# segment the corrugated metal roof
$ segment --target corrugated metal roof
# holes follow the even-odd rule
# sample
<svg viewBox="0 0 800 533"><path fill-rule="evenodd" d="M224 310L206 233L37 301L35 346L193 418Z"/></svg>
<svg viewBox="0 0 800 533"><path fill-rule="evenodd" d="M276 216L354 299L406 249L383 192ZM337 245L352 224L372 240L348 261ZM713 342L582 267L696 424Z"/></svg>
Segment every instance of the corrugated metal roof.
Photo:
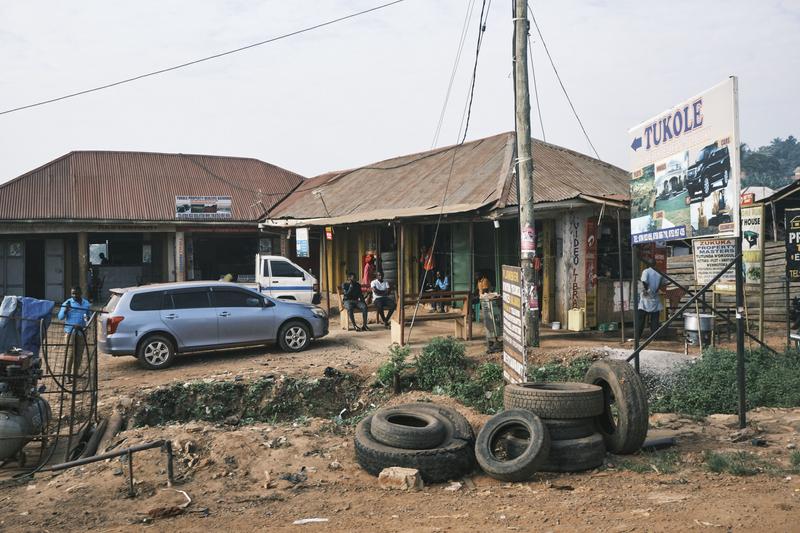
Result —
<svg viewBox="0 0 800 533"><path fill-rule="evenodd" d="M534 175L534 198L536 203L562 201L576 198L582 195L613 200L628 200L630 175L627 171L615 166L572 150L538 140L533 141ZM517 205L518 201L516 180L510 180L507 195L502 202L503 206Z"/></svg>
<svg viewBox="0 0 800 533"><path fill-rule="evenodd" d="M98 151L75 151L0 186L0 220L72 220L175 221L175 196L232 196L232 222L256 221L303 181L302 176L256 159L201 155Z"/></svg>
<svg viewBox="0 0 800 533"><path fill-rule="evenodd" d="M446 212L467 212L483 207L505 207L517 204L516 180L514 176L515 136L510 132L454 146L408 155L345 171L326 173L306 181L269 213L269 220L286 219L368 220L372 213L380 211L385 219L399 218L422 211L428 214L437 214L441 209L442 194L452 168L452 174L444 204ZM625 201L629 196L629 174L622 169L582 154L540 141L534 141L535 187L535 202L553 202L588 196Z"/></svg>
<svg viewBox="0 0 800 533"><path fill-rule="evenodd" d="M414 208L422 208L435 212L440 206L446 184L448 186L445 205L464 204L483 206L497 201L502 193L502 188L510 172L513 153L513 134L503 134L463 144L395 158L351 170L323 174L305 182L270 213L270 218L330 218L388 209L406 210ZM318 190L322 193L318 198L313 192Z"/></svg>

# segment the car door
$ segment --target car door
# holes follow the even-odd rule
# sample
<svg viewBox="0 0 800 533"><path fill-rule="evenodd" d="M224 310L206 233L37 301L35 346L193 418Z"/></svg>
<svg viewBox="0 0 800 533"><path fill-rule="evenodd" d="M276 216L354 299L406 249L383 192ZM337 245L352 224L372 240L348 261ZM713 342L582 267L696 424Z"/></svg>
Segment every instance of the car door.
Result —
<svg viewBox="0 0 800 533"><path fill-rule="evenodd" d="M270 296L277 298L281 298L292 299L309 303L313 295L312 286L305 273L297 267L288 261L279 259L270 259Z"/></svg>
<svg viewBox="0 0 800 533"><path fill-rule="evenodd" d="M167 292L163 308L160 313L162 320L168 329L178 340L179 349L196 349L206 347L212 347L218 345L218 322L216 310L211 305L209 287L193 287L185 289L175 289Z"/></svg>
<svg viewBox="0 0 800 533"><path fill-rule="evenodd" d="M222 287L212 287L212 301L218 320L219 342L226 345L243 344L255 344L274 339L274 305L263 297L252 292L236 288Z"/></svg>

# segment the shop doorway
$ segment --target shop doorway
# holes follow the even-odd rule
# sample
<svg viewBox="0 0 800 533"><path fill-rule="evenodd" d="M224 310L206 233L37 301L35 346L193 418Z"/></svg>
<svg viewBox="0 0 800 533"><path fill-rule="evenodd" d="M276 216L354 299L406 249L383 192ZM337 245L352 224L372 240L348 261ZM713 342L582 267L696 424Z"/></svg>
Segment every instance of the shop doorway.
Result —
<svg viewBox="0 0 800 533"><path fill-rule="evenodd" d="M25 243L25 254L26 258L25 265L25 295L31 297L41 299L45 298L45 240L27 240Z"/></svg>

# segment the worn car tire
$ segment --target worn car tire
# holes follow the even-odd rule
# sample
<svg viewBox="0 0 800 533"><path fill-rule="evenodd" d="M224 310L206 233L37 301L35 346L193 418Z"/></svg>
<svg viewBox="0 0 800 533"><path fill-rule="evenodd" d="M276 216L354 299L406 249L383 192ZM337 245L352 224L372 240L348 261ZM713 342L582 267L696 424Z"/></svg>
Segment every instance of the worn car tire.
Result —
<svg viewBox="0 0 800 533"><path fill-rule="evenodd" d="M540 471L547 472L574 472L592 469L602 465L604 461L606 452L602 436L598 432L584 438L556 441L551 441L549 455L539 467ZM516 456L524 452L529 443L527 439L510 436L506 442L506 450L510 457Z"/></svg>
<svg viewBox="0 0 800 533"><path fill-rule="evenodd" d="M289 352L298 352L307 348L311 341L312 332L306 323L296 320L292 320L281 326L278 335L278 343L282 350Z"/></svg>
<svg viewBox="0 0 800 533"><path fill-rule="evenodd" d="M548 456L551 444L549 434L541 419L528 410L516 409L499 413L490 419L481 429L475 442L475 454L480 467L491 477L505 481L523 481L531 478ZM505 441L512 434L524 434L519 440L525 443L524 447L520 447L512 457L506 450ZM503 451L505 456L499 455L495 451Z"/></svg>
<svg viewBox="0 0 800 533"><path fill-rule="evenodd" d="M472 427L468 420L460 413L456 410L452 408L427 402L417 402L396 406L396 408L406 408L414 410L420 410L428 412L439 418L444 424L452 429L453 438L464 440L471 443L475 442L475 435Z"/></svg>
<svg viewBox="0 0 800 533"><path fill-rule="evenodd" d="M649 415L646 389L640 377L631 365L625 361L604 359L596 362L588 369L584 382L602 387L604 402L604 410L596 419L597 430L603 435L607 449L613 454L629 454L638 451L646 439Z"/></svg>
<svg viewBox="0 0 800 533"><path fill-rule="evenodd" d="M163 335L155 334L147 337L141 341L137 349L137 358L141 366L150 370L159 370L169 367L173 362L176 354L176 350L172 340Z"/></svg>
<svg viewBox="0 0 800 533"><path fill-rule="evenodd" d="M560 440L568 440L587 437L591 435L596 431L595 424L595 418L587 418L563 419L542 419L542 421L548 429L551 441Z"/></svg>
<svg viewBox="0 0 800 533"><path fill-rule="evenodd" d="M475 462L472 442L454 437L450 431L451 426L446 425L448 432L442 444L435 448L423 450L411 450L392 447L379 442L371 435L371 424L373 416L369 416L358 424L354 441L356 457L360 466L373 476L378 476L383 469L394 466L418 469L423 480L429 483L443 482L463 477L474 469Z"/></svg>
<svg viewBox="0 0 800 533"><path fill-rule="evenodd" d="M582 383L560 382L550 383L525 383L506 386L504 392L504 409L526 409L544 419L570 419L594 417L600 415L603 411L603 393L600 387Z"/></svg>
<svg viewBox="0 0 800 533"><path fill-rule="evenodd" d="M371 435L378 441L389 446L406 449L430 449L438 446L443 442L448 432L442 419L425 410L417 410L405 408L386 408L378 411L373 415L371 425Z"/></svg>

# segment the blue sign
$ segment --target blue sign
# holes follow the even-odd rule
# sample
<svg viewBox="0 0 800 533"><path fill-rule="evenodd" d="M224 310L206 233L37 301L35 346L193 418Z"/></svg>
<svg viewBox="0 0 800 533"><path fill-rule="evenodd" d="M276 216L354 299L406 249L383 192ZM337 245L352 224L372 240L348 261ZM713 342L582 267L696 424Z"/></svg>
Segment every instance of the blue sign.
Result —
<svg viewBox="0 0 800 533"><path fill-rule="evenodd" d="M686 226L678 226L676 227L671 227L666 229L649 231L632 235L633 244L636 244L659 241L665 241L679 239L684 239L687 237Z"/></svg>

